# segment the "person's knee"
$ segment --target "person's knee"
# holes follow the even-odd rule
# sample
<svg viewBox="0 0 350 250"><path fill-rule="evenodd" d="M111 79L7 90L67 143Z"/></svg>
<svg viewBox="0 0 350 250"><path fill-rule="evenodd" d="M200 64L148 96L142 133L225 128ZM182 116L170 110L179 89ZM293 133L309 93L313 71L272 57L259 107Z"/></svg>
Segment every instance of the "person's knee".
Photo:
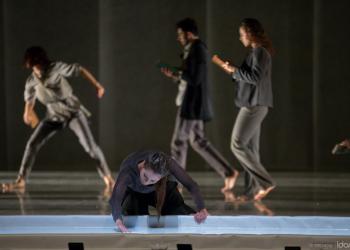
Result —
<svg viewBox="0 0 350 250"><path fill-rule="evenodd" d="M182 140L178 139L177 139L172 141L170 146L171 148L171 150L176 150L174 151L180 150L178 149L184 147L186 142Z"/></svg>
<svg viewBox="0 0 350 250"><path fill-rule="evenodd" d="M242 142L242 141L237 138L233 138L231 142L231 146L230 144L231 150L234 154L235 153L242 150L243 146L244 146Z"/></svg>
<svg viewBox="0 0 350 250"><path fill-rule="evenodd" d="M38 141L33 140L29 140L26 146L26 151L35 152L37 152L38 151L40 147L40 143L36 142Z"/></svg>
<svg viewBox="0 0 350 250"><path fill-rule="evenodd" d="M201 137L196 137L196 136L192 138L191 137L190 144L191 145L193 149L197 150L201 149L206 148L210 145L209 141L205 138Z"/></svg>
<svg viewBox="0 0 350 250"><path fill-rule="evenodd" d="M170 146L171 150L174 150L176 147L176 142L175 141L171 141Z"/></svg>

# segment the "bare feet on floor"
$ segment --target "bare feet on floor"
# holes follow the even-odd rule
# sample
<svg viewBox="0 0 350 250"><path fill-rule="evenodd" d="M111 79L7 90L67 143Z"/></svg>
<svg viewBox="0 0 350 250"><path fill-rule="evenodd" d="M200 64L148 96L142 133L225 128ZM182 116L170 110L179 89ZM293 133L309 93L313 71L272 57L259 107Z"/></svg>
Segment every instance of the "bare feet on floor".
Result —
<svg viewBox="0 0 350 250"><path fill-rule="evenodd" d="M257 194L255 194L254 199L256 201L258 201L266 197L275 187L276 186L271 186L265 190L262 190L264 189L259 190Z"/></svg>
<svg viewBox="0 0 350 250"><path fill-rule="evenodd" d="M222 193L224 193L233 189L235 185L237 179L239 175L239 172L236 170L235 169L233 175L225 178L224 182L224 186L221 190Z"/></svg>
<svg viewBox="0 0 350 250"><path fill-rule="evenodd" d="M24 178L18 177L16 181L14 182L7 183L3 183L1 184L2 192L10 192L22 189L24 190L26 185L26 180L25 182Z"/></svg>

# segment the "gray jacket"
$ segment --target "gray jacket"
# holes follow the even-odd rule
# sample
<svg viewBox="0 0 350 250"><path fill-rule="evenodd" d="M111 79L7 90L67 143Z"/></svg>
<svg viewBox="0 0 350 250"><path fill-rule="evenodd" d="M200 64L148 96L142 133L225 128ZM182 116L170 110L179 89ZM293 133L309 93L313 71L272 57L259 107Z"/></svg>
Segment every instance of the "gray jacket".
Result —
<svg viewBox="0 0 350 250"><path fill-rule="evenodd" d="M237 107L247 107L262 106L273 107L273 99L271 79L271 71L272 65L271 56L265 48L261 47L256 47L258 48L253 48L246 58L241 66L232 74L233 80L237 82L237 86L235 98L235 103Z"/></svg>

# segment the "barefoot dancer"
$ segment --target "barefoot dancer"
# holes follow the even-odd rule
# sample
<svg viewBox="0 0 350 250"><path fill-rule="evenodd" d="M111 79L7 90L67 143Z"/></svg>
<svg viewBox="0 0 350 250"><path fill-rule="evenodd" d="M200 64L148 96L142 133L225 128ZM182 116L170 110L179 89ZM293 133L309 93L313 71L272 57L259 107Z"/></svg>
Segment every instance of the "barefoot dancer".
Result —
<svg viewBox="0 0 350 250"><path fill-rule="evenodd" d="M275 187L275 183L260 161L259 146L261 125L268 112L269 107L273 107L273 99L271 81L271 55L273 51L272 45L270 41L267 37L262 26L258 20L249 18L243 20L239 28L240 40L244 46L251 49L246 59L240 67L232 66L227 63L221 65L225 71L231 75L233 79L237 84L235 103L240 109L233 129L231 141L231 149L241 164L245 171L245 183L246 191L242 199L250 199L259 200L263 198Z"/></svg>
<svg viewBox="0 0 350 250"><path fill-rule="evenodd" d="M27 49L24 58L24 66L32 70L32 74L27 78L24 95L25 97L25 109L23 117L25 123L35 129L28 141L25 150L17 179L14 183L6 183L2 184L3 190L8 191L18 188L24 188L26 184L27 178L34 163L37 154L41 147L54 135L63 128L68 127L75 133L84 149L97 163L97 168L107 187L113 187L114 182L104 156L100 148L96 143L89 127L87 118L90 114L80 103L77 97L74 95L71 87L66 78L80 75L87 79L97 90L98 97L101 98L104 94L104 89L91 73L81 66L77 64L68 64L61 62L53 62L49 60L44 49L40 47L35 46ZM47 114L46 118L39 122L34 109L36 99L46 106L47 110Z"/></svg>
<svg viewBox="0 0 350 250"><path fill-rule="evenodd" d="M224 178L224 186L221 191L227 191L232 189L239 174L214 147L205 136L204 128L205 122L211 120L212 116L212 110L207 75L207 49L205 43L200 40L196 23L193 19L187 18L177 23L177 39L184 50L182 56L183 65L178 73L174 73L168 68L162 68L163 74L179 84L179 93L176 99L176 105L179 107L175 123L175 127L172 140L171 147L172 156L185 170L188 147L189 142L192 148L206 160L211 167L215 169L218 174Z"/></svg>

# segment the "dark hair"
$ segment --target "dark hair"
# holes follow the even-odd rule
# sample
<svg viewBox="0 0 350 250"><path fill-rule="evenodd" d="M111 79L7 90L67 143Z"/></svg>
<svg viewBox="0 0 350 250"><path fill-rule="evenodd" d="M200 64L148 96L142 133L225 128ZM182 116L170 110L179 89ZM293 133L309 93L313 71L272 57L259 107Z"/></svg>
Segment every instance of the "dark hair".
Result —
<svg viewBox="0 0 350 250"><path fill-rule="evenodd" d="M47 67L50 63L51 61L49 60L46 52L42 47L38 46L33 46L26 49L24 56L23 63L23 64L25 67L29 67L31 68L36 65L40 65L44 67Z"/></svg>
<svg viewBox="0 0 350 250"><path fill-rule="evenodd" d="M160 176L164 176L168 175L169 172L167 164L168 162L168 158L164 153L160 152L156 152L154 153L149 155L148 159L146 161L146 166L152 170L156 173L162 175Z"/></svg>
<svg viewBox="0 0 350 250"><path fill-rule="evenodd" d="M271 41L267 35L262 25L257 19L251 18L246 18L242 20L240 27L243 27L245 31L249 34L251 41L255 42L263 47L268 50L271 55L275 54L275 51L272 45Z"/></svg>
<svg viewBox="0 0 350 250"><path fill-rule="evenodd" d="M167 177L169 173L168 164L168 158L164 153L160 152L156 152L156 153L151 154L146 161L146 167L151 169L152 170L156 173L161 175L163 177L155 184L156 196L157 196L156 209L159 217L161 215L161 211L164 203L165 198L166 190Z"/></svg>
<svg viewBox="0 0 350 250"><path fill-rule="evenodd" d="M178 22L177 22L176 26L177 30L179 27L182 31L186 32L190 32L197 36L198 34L198 28L195 20L191 18L186 18L184 19L183 19Z"/></svg>

